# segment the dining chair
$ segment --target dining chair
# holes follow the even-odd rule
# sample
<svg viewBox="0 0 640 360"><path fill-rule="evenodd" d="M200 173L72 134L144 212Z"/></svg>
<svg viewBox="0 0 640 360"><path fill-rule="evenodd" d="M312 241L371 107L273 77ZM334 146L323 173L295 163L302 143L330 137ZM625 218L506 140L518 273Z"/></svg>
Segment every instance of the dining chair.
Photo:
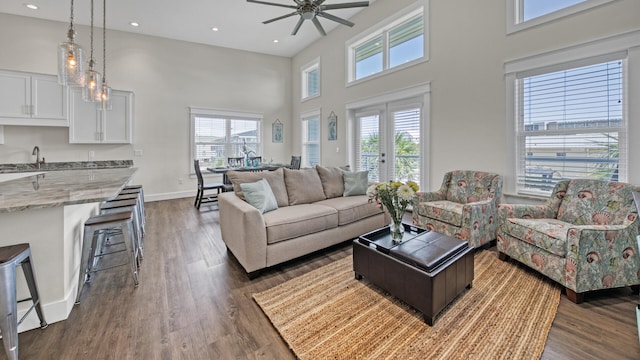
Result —
<svg viewBox="0 0 640 360"><path fill-rule="evenodd" d="M292 156L291 158L290 169L299 170L301 166L301 156Z"/></svg>
<svg viewBox="0 0 640 360"><path fill-rule="evenodd" d="M262 162L262 157L260 156L252 156L254 157L249 157L249 162L250 166L259 166Z"/></svg>
<svg viewBox="0 0 640 360"><path fill-rule="evenodd" d="M198 182L198 189L194 205L198 210L202 203L217 203L218 199L218 195L222 192L224 188L224 184L219 182L211 183L204 183L204 182L200 167L199 160L194 160L194 167ZM216 190L215 196L208 196L204 199L204 192L207 190Z"/></svg>
<svg viewBox="0 0 640 360"><path fill-rule="evenodd" d="M228 167L240 167L244 166L244 158L242 157L228 157L227 159L227 163Z"/></svg>

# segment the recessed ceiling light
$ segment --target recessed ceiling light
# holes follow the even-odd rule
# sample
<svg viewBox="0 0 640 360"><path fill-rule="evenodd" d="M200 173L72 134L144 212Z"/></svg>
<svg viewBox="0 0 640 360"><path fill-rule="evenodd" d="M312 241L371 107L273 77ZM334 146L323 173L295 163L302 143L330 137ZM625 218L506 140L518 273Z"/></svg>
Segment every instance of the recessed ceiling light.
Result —
<svg viewBox="0 0 640 360"><path fill-rule="evenodd" d="M138 24L140 23L136 22L133 21L129 23L130 25L134 27L138 27L140 25Z"/></svg>
<svg viewBox="0 0 640 360"><path fill-rule="evenodd" d="M25 3L24 6L32 10L36 10L40 8L37 5Z"/></svg>
<svg viewBox="0 0 640 360"><path fill-rule="evenodd" d="M219 28L217 27L212 27L211 30L215 32L219 31Z"/></svg>
<svg viewBox="0 0 640 360"><path fill-rule="evenodd" d="M279 40L276 39L272 41L275 43L279 43Z"/></svg>

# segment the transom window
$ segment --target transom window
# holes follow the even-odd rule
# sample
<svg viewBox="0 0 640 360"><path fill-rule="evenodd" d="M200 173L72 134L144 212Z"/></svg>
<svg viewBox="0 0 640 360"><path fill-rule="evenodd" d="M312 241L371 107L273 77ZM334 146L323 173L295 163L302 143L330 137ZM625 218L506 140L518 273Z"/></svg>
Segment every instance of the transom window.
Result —
<svg viewBox="0 0 640 360"><path fill-rule="evenodd" d="M390 17L385 24L380 24L351 40L347 43L348 65L348 82L353 82L370 77L374 75L389 72L427 59L426 32L426 9L428 5L428 0L422 0L415 5L394 16Z"/></svg>
<svg viewBox="0 0 640 360"><path fill-rule="evenodd" d="M602 58L557 67L552 70L537 70L516 74L516 136L518 145L517 174L517 191L522 192L550 192L558 181L566 179L587 178L621 181L621 173L626 175L626 126L624 97L625 60L615 53L606 61Z"/></svg>
<svg viewBox="0 0 640 360"><path fill-rule="evenodd" d="M595 7L615 0L507 0L507 34L544 23L579 12Z"/></svg>
<svg viewBox="0 0 640 360"><path fill-rule="evenodd" d="M261 145L261 124L262 116L258 114L190 108L192 135L192 158L190 164L196 159L200 161L201 168L226 166L228 157L243 157L246 151L259 156Z"/></svg>
<svg viewBox="0 0 640 360"><path fill-rule="evenodd" d="M320 60L316 59L311 63L303 67L301 72L302 84L302 94L301 96L303 100L319 96L320 94Z"/></svg>

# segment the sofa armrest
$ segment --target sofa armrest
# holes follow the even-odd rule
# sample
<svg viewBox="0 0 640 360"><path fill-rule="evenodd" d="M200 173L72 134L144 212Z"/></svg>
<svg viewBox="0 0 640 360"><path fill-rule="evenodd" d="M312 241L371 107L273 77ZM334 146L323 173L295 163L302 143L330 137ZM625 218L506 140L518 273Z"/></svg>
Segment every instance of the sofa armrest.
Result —
<svg viewBox="0 0 640 360"><path fill-rule="evenodd" d="M567 233L566 273L567 287L576 289L578 293L596 289L620 287L639 284L640 266L637 237L640 222L635 214L628 217L621 225L575 225L570 227Z"/></svg>
<svg viewBox="0 0 640 360"><path fill-rule="evenodd" d="M260 211L238 197L233 192L221 193L218 198L220 222L222 240L244 268L249 273L266 267L266 259L267 239L265 222Z"/></svg>

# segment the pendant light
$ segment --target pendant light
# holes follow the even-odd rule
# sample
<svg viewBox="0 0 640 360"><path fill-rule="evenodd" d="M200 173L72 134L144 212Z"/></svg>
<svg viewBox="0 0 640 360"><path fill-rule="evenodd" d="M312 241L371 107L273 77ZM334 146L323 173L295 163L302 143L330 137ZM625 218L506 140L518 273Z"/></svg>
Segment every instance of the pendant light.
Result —
<svg viewBox="0 0 640 360"><path fill-rule="evenodd" d="M94 70L95 61L93 56L94 30L94 0L91 0L91 22L90 33L91 39L89 67L86 73L85 78L85 84L83 88L83 100L89 102L95 102L100 101L100 91L101 77L100 73Z"/></svg>
<svg viewBox="0 0 640 360"><path fill-rule="evenodd" d="M101 106L103 110L111 110L111 88L108 86L106 76L106 0L103 0L103 74L101 87L100 94L100 98Z"/></svg>
<svg viewBox="0 0 640 360"><path fill-rule="evenodd" d="M58 83L62 85L75 86L84 86L84 66L83 51L81 47L74 42L75 36L76 34L74 28L74 0L71 0L70 19L70 25L67 34L67 42L60 43L58 46Z"/></svg>

